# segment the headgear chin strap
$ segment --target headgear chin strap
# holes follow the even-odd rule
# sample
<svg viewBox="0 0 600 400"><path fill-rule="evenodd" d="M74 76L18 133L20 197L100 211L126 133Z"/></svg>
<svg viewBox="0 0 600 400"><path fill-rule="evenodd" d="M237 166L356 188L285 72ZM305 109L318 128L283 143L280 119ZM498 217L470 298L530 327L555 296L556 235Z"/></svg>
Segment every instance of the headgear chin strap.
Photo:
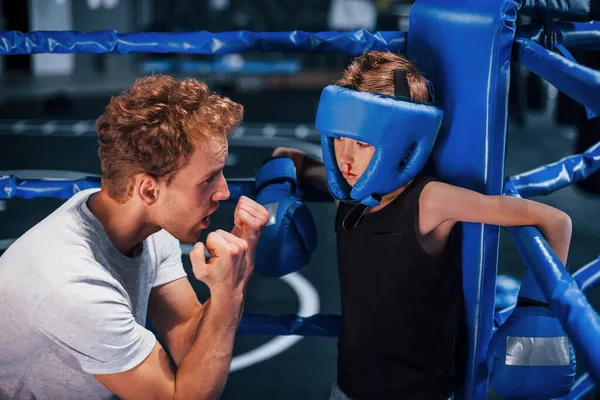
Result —
<svg viewBox="0 0 600 400"><path fill-rule="evenodd" d="M328 85L322 92L316 118L316 128L320 131L324 163L329 189L333 196L341 201L360 203L367 206L375 206L380 204L381 197L402 187L417 175L423 168L431 152L441 124L443 111L429 104L418 104L410 101L405 75L401 77L396 73L396 98L357 91L339 86ZM334 138L345 137L369 144L375 147L375 152L367 168L352 188L343 177L336 161L334 146Z"/></svg>

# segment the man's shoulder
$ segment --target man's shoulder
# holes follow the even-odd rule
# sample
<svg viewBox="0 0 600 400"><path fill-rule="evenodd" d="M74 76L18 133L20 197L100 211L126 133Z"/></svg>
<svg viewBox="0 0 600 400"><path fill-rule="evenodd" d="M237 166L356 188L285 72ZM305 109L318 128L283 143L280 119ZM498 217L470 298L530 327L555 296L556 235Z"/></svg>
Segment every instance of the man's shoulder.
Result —
<svg viewBox="0 0 600 400"><path fill-rule="evenodd" d="M78 207L87 196L84 194L68 201L17 239L6 251L0 260L0 264L5 268L5 273L14 273L18 275L36 277L36 281L45 286L59 281L63 278L68 279L73 276L92 273L96 270L101 270L100 266L94 255L93 245L99 241L99 232L81 213Z"/></svg>
<svg viewBox="0 0 600 400"><path fill-rule="evenodd" d="M87 230L98 230L93 222L91 213L87 207L86 203L90 196L95 193L98 189L87 189L75 194L38 224L32 230L50 230L54 231L59 235L70 235L68 234L80 235Z"/></svg>
<svg viewBox="0 0 600 400"><path fill-rule="evenodd" d="M31 228L15 241L12 247L27 255L46 257L51 254L59 253L64 256L73 252L81 253L90 243L90 235L93 235L94 230L78 213L74 207L60 208Z"/></svg>

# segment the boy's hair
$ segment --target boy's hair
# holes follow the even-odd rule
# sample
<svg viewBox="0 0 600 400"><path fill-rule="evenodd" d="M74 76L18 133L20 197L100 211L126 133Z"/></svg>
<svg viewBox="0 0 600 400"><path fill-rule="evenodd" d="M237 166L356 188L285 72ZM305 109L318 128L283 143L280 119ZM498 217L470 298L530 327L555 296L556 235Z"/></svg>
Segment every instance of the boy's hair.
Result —
<svg viewBox="0 0 600 400"><path fill-rule="evenodd" d="M133 179L136 174L144 173L170 184L178 171L187 164L194 150L194 140L205 140L211 138L227 138L242 121L243 107L229 99L210 92L206 84L193 79L176 80L169 76L157 75L137 80L129 90L111 99L103 115L97 120L96 127L99 139L99 155L102 172L102 187L115 201L124 202L133 192Z"/></svg>
<svg viewBox="0 0 600 400"><path fill-rule="evenodd" d="M390 52L371 51L365 53L354 59L350 65L343 73L343 77L334 84L340 86L349 86L358 91L389 96L394 96L394 71L397 69L405 70L409 88L411 100L420 103L426 103L430 101L428 85L424 77L411 62L404 57Z"/></svg>

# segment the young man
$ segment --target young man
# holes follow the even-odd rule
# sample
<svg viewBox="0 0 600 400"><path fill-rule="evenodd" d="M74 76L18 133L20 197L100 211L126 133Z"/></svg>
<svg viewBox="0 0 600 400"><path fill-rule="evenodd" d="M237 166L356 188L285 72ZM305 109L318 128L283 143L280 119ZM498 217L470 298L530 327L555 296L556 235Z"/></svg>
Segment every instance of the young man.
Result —
<svg viewBox="0 0 600 400"><path fill-rule="evenodd" d="M98 120L99 154L103 175L101 189L81 191L17 240L0 259L0 398L23 399L101 399L114 394L124 399L218 398L224 386L229 369L235 333L242 313L245 286L253 268L254 250L269 215L264 208L248 198L240 198L234 213L234 227L231 233L220 230L209 234L205 244L196 243L201 231L210 225L210 216L230 194L222 172L228 152L227 138L242 120L243 106L210 92L205 84L191 79L180 81L164 76L154 76L139 80L125 93L112 99L105 112ZM179 241L196 244L190 255L194 276L208 285L212 297L201 305L183 271ZM147 314L168 349L163 349L151 332L144 328ZM205 246L213 257L207 263L204 256Z"/></svg>
<svg viewBox="0 0 600 400"><path fill-rule="evenodd" d="M296 150L284 148L275 149L274 156L290 156L296 165L300 181L332 193L339 203L335 224L342 310L342 329L338 344L338 377L331 393L331 400L420 399L445 400L455 392L455 347L462 306L462 294L458 236L453 233L458 223L468 222L510 226L536 225L562 262L566 263L571 235L571 220L565 213L538 202L502 196L489 196L447 184L421 173L416 160L428 152L423 138L436 139L441 114L428 104L431 100L427 81L411 63L403 57L389 52L368 52L354 60L334 87L324 89L317 117L317 128L321 129L325 166L315 163Z"/></svg>

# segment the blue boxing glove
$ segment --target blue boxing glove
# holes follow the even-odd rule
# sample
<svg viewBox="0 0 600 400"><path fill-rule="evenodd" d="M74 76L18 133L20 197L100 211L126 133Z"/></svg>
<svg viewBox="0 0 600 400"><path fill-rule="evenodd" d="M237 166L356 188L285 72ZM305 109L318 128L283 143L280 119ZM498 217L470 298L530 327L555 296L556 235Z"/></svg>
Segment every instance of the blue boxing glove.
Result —
<svg viewBox="0 0 600 400"><path fill-rule="evenodd" d="M299 270L308 264L316 247L317 239L316 227L312 215L307 207L296 194L296 170L293 162L290 158L282 157L268 159L257 171L256 182L256 188L257 192L256 201L268 210L270 217L264 229L256 251L254 270L262 275L270 277L280 277Z"/></svg>
<svg viewBox="0 0 600 400"><path fill-rule="evenodd" d="M570 342L559 321L553 314L528 270L520 288L518 302L511 315L494 333L488 349L488 361L490 376L489 382L493 391L503 399L542 399L561 398L569 393L575 381L576 365L574 351Z"/></svg>

